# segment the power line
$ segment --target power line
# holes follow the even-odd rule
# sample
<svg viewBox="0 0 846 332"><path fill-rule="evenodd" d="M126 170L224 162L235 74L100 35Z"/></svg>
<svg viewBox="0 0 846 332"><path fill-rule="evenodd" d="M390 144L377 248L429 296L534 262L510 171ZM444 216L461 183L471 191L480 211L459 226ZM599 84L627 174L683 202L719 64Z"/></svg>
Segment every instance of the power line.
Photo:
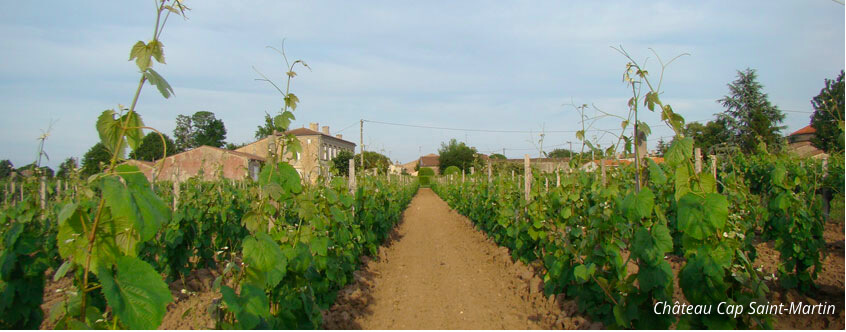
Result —
<svg viewBox="0 0 846 332"><path fill-rule="evenodd" d="M541 131L509 130L485 129L455 128L446 127L428 126L396 123L368 120L362 120L365 122L388 125L408 127L428 129L446 130L470 132L502 133L528 133L532 134L537 133L575 133L581 130L545 130ZM615 128L613 129L587 129L586 132L592 132L613 131L621 129L619 128ZM656 124L648 126L658 126L662 124Z"/></svg>
<svg viewBox="0 0 846 332"><path fill-rule="evenodd" d="M338 134L342 132L347 129L351 128L353 126L360 121L354 121L354 122L340 130L335 133Z"/></svg>

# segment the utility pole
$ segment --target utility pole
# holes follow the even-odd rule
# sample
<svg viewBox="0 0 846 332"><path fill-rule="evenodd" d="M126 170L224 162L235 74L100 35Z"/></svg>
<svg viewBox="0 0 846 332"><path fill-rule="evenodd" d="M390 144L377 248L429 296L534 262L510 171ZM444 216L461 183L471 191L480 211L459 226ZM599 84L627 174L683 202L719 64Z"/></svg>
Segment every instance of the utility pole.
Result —
<svg viewBox="0 0 846 332"><path fill-rule="evenodd" d="M360 165L363 172L364 170L364 152L363 133L363 119L361 119L360 122L360 145L361 143L360 152L361 150L360 159Z"/></svg>
<svg viewBox="0 0 846 332"><path fill-rule="evenodd" d="M502 155L505 156L505 150L507 149L503 148L502 149Z"/></svg>

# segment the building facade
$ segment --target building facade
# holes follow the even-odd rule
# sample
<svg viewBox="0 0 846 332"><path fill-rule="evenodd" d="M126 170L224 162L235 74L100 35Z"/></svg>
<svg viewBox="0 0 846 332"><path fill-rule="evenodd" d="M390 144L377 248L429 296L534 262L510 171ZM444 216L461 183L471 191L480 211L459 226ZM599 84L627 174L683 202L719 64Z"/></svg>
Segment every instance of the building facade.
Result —
<svg viewBox="0 0 846 332"><path fill-rule="evenodd" d="M341 151L355 152L356 144L346 140L339 134L331 136L329 126L323 126L322 130L318 131L318 123L310 123L308 128L299 128L290 130L285 133L296 135L303 150L295 156L289 152L284 156L305 180L314 183L320 174L328 174L331 160L337 156ZM235 151L259 156L263 158L268 158L271 147L276 145L275 138L282 135L277 133L237 149ZM281 146L276 146L276 153L281 153Z"/></svg>
<svg viewBox="0 0 846 332"><path fill-rule="evenodd" d="M125 163L138 167L149 181L156 180L163 180L182 181L200 175L206 180L213 180L222 178L238 180L243 180L249 178L256 180L260 170L261 164L266 160L262 157L255 155L208 146L200 146L200 147L174 155L166 157L163 161L150 162L135 160L130 160Z"/></svg>

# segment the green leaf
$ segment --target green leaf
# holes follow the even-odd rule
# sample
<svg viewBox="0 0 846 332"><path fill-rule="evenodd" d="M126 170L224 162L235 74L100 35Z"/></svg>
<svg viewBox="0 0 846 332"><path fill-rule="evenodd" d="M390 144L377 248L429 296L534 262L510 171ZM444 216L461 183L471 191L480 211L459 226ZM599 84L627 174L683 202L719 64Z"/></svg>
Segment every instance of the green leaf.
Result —
<svg viewBox="0 0 846 332"><path fill-rule="evenodd" d="M165 314L168 305L172 300L171 293L159 274L147 263L135 257L123 256L116 261L116 275L113 276L110 268L100 267L97 271L97 275L101 282L103 293L113 311L129 329L155 329L159 327Z"/></svg>
<svg viewBox="0 0 846 332"><path fill-rule="evenodd" d="M260 232L252 236L247 237L243 243L243 255L244 261L247 265L247 281L251 283L262 287L273 288L285 277L287 261L279 246L270 236L262 232Z"/></svg>
<svg viewBox="0 0 846 332"><path fill-rule="evenodd" d="M115 240L124 254L132 256L137 255L136 245L139 241L144 242L153 238L163 223L170 219L170 212L166 205L145 185L146 180L142 174L130 172L138 172L137 167L128 165L120 165L116 169L124 179L124 183L114 176L103 177L101 189L105 203L112 215L113 223L102 223L107 227L111 227L115 235Z"/></svg>
<svg viewBox="0 0 846 332"><path fill-rule="evenodd" d="M152 68L148 68L148 69L144 71L144 76L152 85L156 86L158 90L164 98L168 98L175 93L172 88L167 81L154 70Z"/></svg>
<svg viewBox="0 0 846 332"><path fill-rule="evenodd" d="M638 131L642 132L645 136L647 136L651 135L651 128L645 123L638 121Z"/></svg>
<svg viewBox="0 0 846 332"><path fill-rule="evenodd" d="M713 193L705 194L704 204L703 208L706 212L707 219L711 226L716 231L722 231L726 222L728 214L728 202L725 196Z"/></svg>
<svg viewBox="0 0 846 332"><path fill-rule="evenodd" d="M90 230L94 227L92 223L87 217L87 213L76 204L68 204L63 208L58 222L59 226L57 237L57 244L61 257L65 259L70 259L75 263L82 266L86 264L88 241L85 230ZM95 239L91 254L91 268L94 270L101 265L110 266L115 260L120 253L119 249L115 246L113 227L107 227L100 223L97 229L98 235ZM106 219L111 218L107 212L103 212L102 218Z"/></svg>
<svg viewBox="0 0 846 332"><path fill-rule="evenodd" d="M146 44L142 41L138 41L132 48L130 54L129 61L136 60L136 64L142 71L149 67L150 63L150 54L147 53L147 49Z"/></svg>
<svg viewBox="0 0 846 332"><path fill-rule="evenodd" d="M674 167L683 163L691 158L693 151L693 146L694 142L692 138L688 137L683 138L679 139L674 139L664 156L669 166Z"/></svg>
<svg viewBox="0 0 846 332"><path fill-rule="evenodd" d="M644 188L636 195L635 200L636 198L635 206L636 210L636 214L638 218L646 218L650 216L654 205L654 195L649 188Z"/></svg>
<svg viewBox="0 0 846 332"><path fill-rule="evenodd" d="M576 279L579 283L583 283L587 281L588 280L590 276L587 268L584 264L580 264L575 267L573 272Z"/></svg>
<svg viewBox="0 0 846 332"><path fill-rule="evenodd" d="M634 238L632 245L632 253L637 257L641 259L649 265L656 265L663 260L665 253L671 251L673 246L672 238L668 228L662 224L657 224L653 226L651 231L644 227L640 227L635 231Z"/></svg>
<svg viewBox="0 0 846 332"><path fill-rule="evenodd" d="M114 110L109 109L102 112L98 118L97 125L96 125L101 142L114 154L118 155L119 158L123 158L126 145L125 146L124 141L120 135L121 133L120 129L121 127L120 122L113 117L117 114Z"/></svg>
<svg viewBox="0 0 846 332"><path fill-rule="evenodd" d="M677 201L681 199L681 197L690 192L690 177L688 167L687 165L681 165L676 168L675 173L675 194L675 198Z"/></svg>
<svg viewBox="0 0 846 332"><path fill-rule="evenodd" d="M285 103L286 106L292 108L290 109L295 110L299 101L298 97L292 93L288 93L285 97L284 99Z"/></svg>
<svg viewBox="0 0 846 332"><path fill-rule="evenodd" d="M329 241L329 237L319 237L312 239L309 244L311 251L315 253L320 256L326 256L328 252Z"/></svg>
<svg viewBox="0 0 846 332"><path fill-rule="evenodd" d="M270 318L269 301L263 290L251 284L243 284L240 296L236 295L233 289L227 286L221 286L221 292L223 296L223 300L230 312L234 314L239 324L239 329L253 329L260 323L262 318Z"/></svg>
<svg viewBox="0 0 846 332"><path fill-rule="evenodd" d="M58 269L55 273L53 277L53 281L56 282L65 276L68 271L73 264L71 260L67 260L63 262L63 263Z"/></svg>
<svg viewBox="0 0 846 332"><path fill-rule="evenodd" d="M580 130L576 132L576 136L578 140L583 141L584 141L584 130Z"/></svg>
<svg viewBox="0 0 846 332"><path fill-rule="evenodd" d="M119 121L120 121L121 125L125 124L127 126L125 132L127 142L133 150L137 149L140 145L142 141L144 136L142 128L144 124L137 112L131 112L121 117Z"/></svg>
<svg viewBox="0 0 846 332"><path fill-rule="evenodd" d="M659 186L664 185L667 181L667 177L662 168L650 158L646 158L647 161L650 179L651 182Z"/></svg>
<svg viewBox="0 0 846 332"><path fill-rule="evenodd" d="M150 49L150 52L153 57L156 61L160 63L165 64L165 62L163 52L163 44L158 40L152 40L146 47Z"/></svg>
<svg viewBox="0 0 846 332"><path fill-rule="evenodd" d="M671 266L665 261L661 261L655 266L641 266L638 275L639 287L642 292L648 292L656 288L666 288L672 281L673 276Z"/></svg>
<svg viewBox="0 0 846 332"><path fill-rule="evenodd" d="M296 119L294 115L291 111L285 111L275 117L274 118L274 125L278 131L286 131L288 128L292 120Z"/></svg>

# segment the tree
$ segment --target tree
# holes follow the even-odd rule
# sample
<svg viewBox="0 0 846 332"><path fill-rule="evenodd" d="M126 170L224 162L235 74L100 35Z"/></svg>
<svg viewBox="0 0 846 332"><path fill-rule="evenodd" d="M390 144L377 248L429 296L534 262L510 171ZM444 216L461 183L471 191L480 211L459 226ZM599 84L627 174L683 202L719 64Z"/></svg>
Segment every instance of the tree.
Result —
<svg viewBox="0 0 846 332"><path fill-rule="evenodd" d="M784 113L775 106L771 104L766 93L762 92L763 86L757 80L756 71L748 68L744 71L738 71L738 78L728 85L730 94L718 100L726 109L721 115L721 119L725 119L732 143L740 147L747 152L755 151L760 142L766 144L769 150L776 151L781 147L783 140L780 132L785 126L779 126L783 121L785 117Z"/></svg>
<svg viewBox="0 0 846 332"><path fill-rule="evenodd" d="M664 139L659 137L656 148L657 153L659 156L663 156L669 148L669 144L668 144L663 140Z"/></svg>
<svg viewBox="0 0 846 332"><path fill-rule="evenodd" d="M194 131L194 147L205 145L216 147L224 147L226 135L226 130L223 122L215 117L213 113L205 111L198 111L191 118Z"/></svg>
<svg viewBox="0 0 846 332"><path fill-rule="evenodd" d="M176 117L176 127L173 134L174 135L176 148L179 152L181 152L196 146L194 142L194 131L190 117L181 114Z"/></svg>
<svg viewBox="0 0 846 332"><path fill-rule="evenodd" d="M818 95L813 98L811 102L815 110L811 118L811 126L817 131L811 141L814 146L828 153L844 152L844 72L842 69L836 80L825 79L825 86Z"/></svg>
<svg viewBox="0 0 846 332"><path fill-rule="evenodd" d="M550 158L569 158L573 156L573 152L567 149L563 149L557 148L548 153L547 156Z"/></svg>
<svg viewBox="0 0 846 332"><path fill-rule="evenodd" d="M4 179L10 176L14 169L14 167L11 161L9 160L3 160L1 161L0 162L0 179Z"/></svg>
<svg viewBox="0 0 846 332"><path fill-rule="evenodd" d="M731 140L732 138L727 126L727 119L724 117L718 117L716 120L710 121L703 125L698 122L692 122L685 125L684 131L685 137L690 137L694 139L694 147L701 148L704 154L713 154L712 148L723 143Z"/></svg>
<svg viewBox="0 0 846 332"><path fill-rule="evenodd" d="M162 137L160 137L158 133L152 132L149 133L143 138L141 143L138 148L130 153L130 158L133 159L148 161L154 161L162 158L165 150L162 145ZM166 135L162 134L165 140L167 156L173 155L177 153L176 145L172 139Z"/></svg>
<svg viewBox="0 0 846 332"><path fill-rule="evenodd" d="M469 171L469 167L473 165L477 152L475 148L469 147L463 142L458 143L456 139L452 139L447 143L442 143L439 152L439 169L441 173L449 166L455 166L465 171Z"/></svg>
<svg viewBox="0 0 846 332"><path fill-rule="evenodd" d="M76 158L70 157L63 162L59 165L58 170L56 174L57 177L63 179L67 179L74 174L75 170L78 168L78 164Z"/></svg>
<svg viewBox="0 0 846 332"><path fill-rule="evenodd" d="M492 160L507 160L507 158L505 155L497 153L493 153L495 154L492 154L488 157Z"/></svg>
<svg viewBox="0 0 846 332"><path fill-rule="evenodd" d="M245 143L237 144L229 142L227 142L225 146L225 149L230 150L235 150L242 147L246 145Z"/></svg>
<svg viewBox="0 0 846 332"><path fill-rule="evenodd" d="M200 111L195 113L190 117L183 115L178 115L176 119L177 124L174 133L176 147L179 152L205 145L216 147L225 147L226 130L223 121L216 118L212 112Z"/></svg>
<svg viewBox="0 0 846 332"><path fill-rule="evenodd" d="M266 123L262 126L258 126L255 135L255 139L258 140L273 134L276 129L273 123L272 118L267 112L264 119Z"/></svg>
<svg viewBox="0 0 846 332"><path fill-rule="evenodd" d="M364 151L364 170L376 168L379 173L386 173L390 163L390 159L383 155L376 152L370 151ZM356 154L354 158L356 159L355 166L357 172L361 172L360 166L360 162L361 154Z"/></svg>
<svg viewBox="0 0 846 332"><path fill-rule="evenodd" d="M101 142L99 142L92 147L83 155L81 175L85 178L100 172L109 164L112 156L108 148Z"/></svg>
<svg viewBox="0 0 846 332"><path fill-rule="evenodd" d="M352 152L347 150L340 150L337 154L332 160L332 167L336 170L338 175L345 176L349 176L349 160L353 158L354 156Z"/></svg>

